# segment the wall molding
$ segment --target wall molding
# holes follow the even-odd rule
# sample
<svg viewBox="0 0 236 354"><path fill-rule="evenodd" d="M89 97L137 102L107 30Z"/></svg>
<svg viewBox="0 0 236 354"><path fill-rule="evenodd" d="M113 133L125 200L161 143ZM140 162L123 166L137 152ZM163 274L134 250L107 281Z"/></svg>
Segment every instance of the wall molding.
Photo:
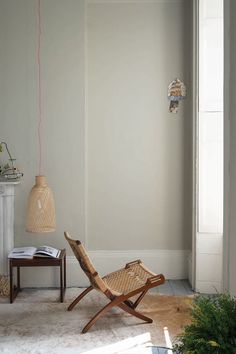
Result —
<svg viewBox="0 0 236 354"><path fill-rule="evenodd" d="M192 288L194 289L193 276L192 267L193 269L193 255L191 251L190 250L187 258L188 266L188 280Z"/></svg>
<svg viewBox="0 0 236 354"><path fill-rule="evenodd" d="M230 56L230 6L230 0L225 0L224 3L224 178L224 213L223 246L223 289L230 291L230 286L229 282L230 262L229 230L230 214L230 149L230 102L232 95L230 98L230 78L231 74L230 69L231 69Z"/></svg>
<svg viewBox="0 0 236 354"><path fill-rule="evenodd" d="M192 14L193 18L193 24L192 28L193 34L193 46L192 50L193 54L192 63L192 97L196 99L192 100L193 133L192 131L192 174L192 250L191 261L189 262L191 277L189 272L189 279L191 279L191 285L195 290L196 284L196 236L198 225L197 226L198 220L197 216L198 204L198 197L197 193L198 187L198 126L198 75L199 77L198 69L199 45L198 40L198 36L199 28L198 30L199 12L199 0L193 0L193 10Z"/></svg>
<svg viewBox="0 0 236 354"><path fill-rule="evenodd" d="M188 279L188 264L189 250L127 250L123 251L107 250L99 250L97 251L88 251L89 255L96 266L96 268L101 275L103 275L123 267L128 262L133 260L140 259L153 271L157 273L163 273L167 279ZM59 270L54 267L43 267L41 268L36 267L32 268L21 268L21 279L22 287L52 287L59 286ZM88 285L88 281L86 277L79 267L77 259L73 256L67 256L67 286L84 287Z"/></svg>

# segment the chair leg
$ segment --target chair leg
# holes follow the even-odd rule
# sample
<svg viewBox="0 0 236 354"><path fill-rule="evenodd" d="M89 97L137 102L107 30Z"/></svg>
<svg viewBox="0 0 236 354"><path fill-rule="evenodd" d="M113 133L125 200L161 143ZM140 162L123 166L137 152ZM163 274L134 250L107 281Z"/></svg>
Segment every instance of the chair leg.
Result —
<svg viewBox="0 0 236 354"><path fill-rule="evenodd" d="M135 310L124 303L121 303L117 305L123 310L136 317L145 321L146 322L151 323L154 321L151 318L147 317L140 313Z"/></svg>
<svg viewBox="0 0 236 354"><path fill-rule="evenodd" d="M91 285L90 287L89 287L82 292L69 306L67 310L70 311L74 308L74 307L84 296L90 292L93 288Z"/></svg>
<svg viewBox="0 0 236 354"><path fill-rule="evenodd" d="M106 305L99 311L95 314L93 318L88 322L84 328L83 327L82 333L86 333L95 323L98 319L102 316L113 307L117 305L120 301L117 298L113 300Z"/></svg>
<svg viewBox="0 0 236 354"><path fill-rule="evenodd" d="M133 307L131 308L135 309L144 297L149 289L145 289L147 290L144 290L141 294L133 304Z"/></svg>
<svg viewBox="0 0 236 354"><path fill-rule="evenodd" d="M84 328L83 327L82 333L86 333L96 322L97 320L113 307L116 306L120 307L123 310L136 317L145 321L145 322L152 323L153 321L152 319L145 316L133 309L124 303L118 298L116 298L110 302L105 306L98 312L96 313L92 319L88 322Z"/></svg>

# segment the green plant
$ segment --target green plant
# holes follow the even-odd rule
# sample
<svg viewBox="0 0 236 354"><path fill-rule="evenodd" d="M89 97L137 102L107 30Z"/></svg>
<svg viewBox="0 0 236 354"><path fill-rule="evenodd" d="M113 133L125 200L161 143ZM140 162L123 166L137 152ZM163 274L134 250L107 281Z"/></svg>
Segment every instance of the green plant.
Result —
<svg viewBox="0 0 236 354"><path fill-rule="evenodd" d="M178 354L236 354L236 298L232 297L228 294L219 294L213 297L205 296L199 296L194 300L191 314L192 322L184 328L184 332L177 338L178 343L174 345L174 352Z"/></svg>

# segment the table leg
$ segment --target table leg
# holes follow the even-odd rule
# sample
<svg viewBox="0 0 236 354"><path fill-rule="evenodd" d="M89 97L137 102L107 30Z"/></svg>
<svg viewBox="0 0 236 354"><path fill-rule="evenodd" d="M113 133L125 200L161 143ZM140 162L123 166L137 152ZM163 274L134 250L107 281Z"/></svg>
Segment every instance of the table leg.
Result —
<svg viewBox="0 0 236 354"><path fill-rule="evenodd" d="M13 271L12 262L10 259L9 264L9 266L10 270L9 268L10 274L10 303L13 303Z"/></svg>
<svg viewBox="0 0 236 354"><path fill-rule="evenodd" d="M17 267L17 291L20 291L20 267Z"/></svg>
<svg viewBox="0 0 236 354"><path fill-rule="evenodd" d="M64 257L64 291L66 288L66 254Z"/></svg>
<svg viewBox="0 0 236 354"><path fill-rule="evenodd" d="M63 302L63 278L62 263L62 259L60 262L60 302Z"/></svg>

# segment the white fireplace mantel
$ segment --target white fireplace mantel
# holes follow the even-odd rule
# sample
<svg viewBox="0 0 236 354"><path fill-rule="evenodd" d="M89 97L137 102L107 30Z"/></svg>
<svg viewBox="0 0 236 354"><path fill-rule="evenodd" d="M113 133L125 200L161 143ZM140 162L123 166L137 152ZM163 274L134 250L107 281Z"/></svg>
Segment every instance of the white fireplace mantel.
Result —
<svg viewBox="0 0 236 354"><path fill-rule="evenodd" d="M0 181L0 275L8 275L8 261L7 256L14 246L14 206L15 188L21 181Z"/></svg>

